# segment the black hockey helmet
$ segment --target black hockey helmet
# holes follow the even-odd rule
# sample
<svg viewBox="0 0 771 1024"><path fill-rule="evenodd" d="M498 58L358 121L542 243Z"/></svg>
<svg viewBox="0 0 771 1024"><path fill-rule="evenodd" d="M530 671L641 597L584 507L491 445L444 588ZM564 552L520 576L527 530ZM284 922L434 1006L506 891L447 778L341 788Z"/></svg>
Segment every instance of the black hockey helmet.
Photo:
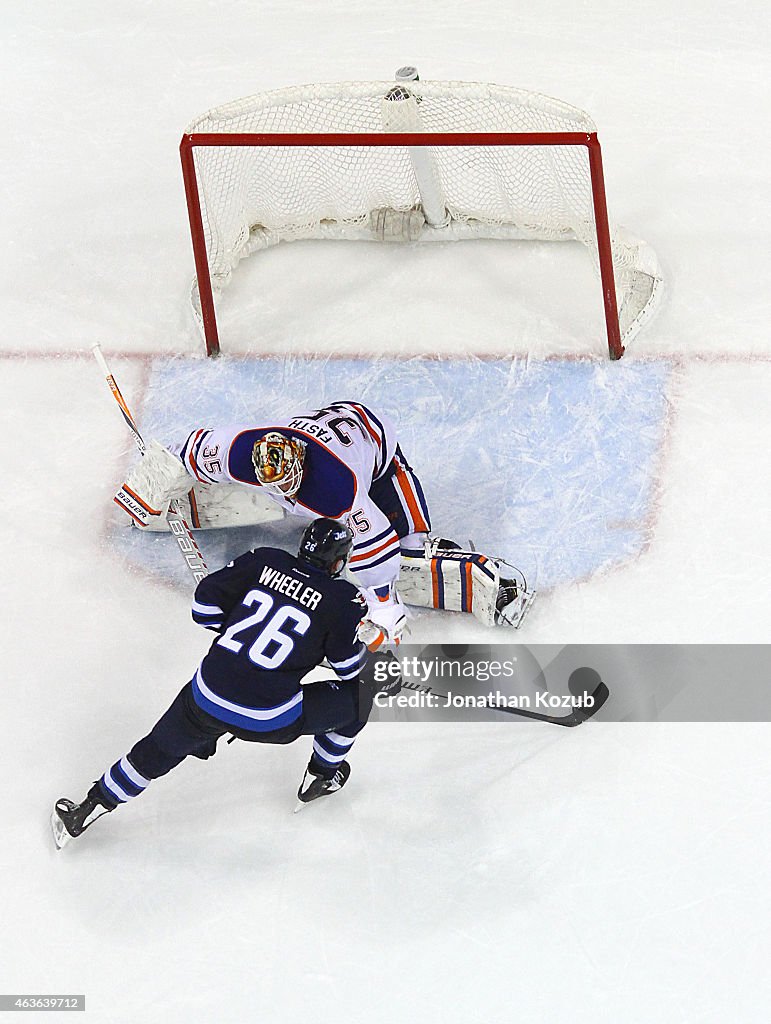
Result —
<svg viewBox="0 0 771 1024"><path fill-rule="evenodd" d="M302 535L298 552L298 558L334 577L342 572L353 542L353 533L347 525L329 518L320 518L311 522Z"/></svg>

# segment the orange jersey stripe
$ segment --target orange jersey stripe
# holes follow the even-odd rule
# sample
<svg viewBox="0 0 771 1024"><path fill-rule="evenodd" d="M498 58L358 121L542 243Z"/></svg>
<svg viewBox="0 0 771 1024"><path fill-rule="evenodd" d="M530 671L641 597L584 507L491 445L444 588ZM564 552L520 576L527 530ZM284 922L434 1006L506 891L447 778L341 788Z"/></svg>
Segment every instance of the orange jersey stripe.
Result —
<svg viewBox="0 0 771 1024"><path fill-rule="evenodd" d="M362 407L358 405L353 405L353 408L357 411L364 423L368 431L379 448L381 447L381 441L374 429L371 425Z"/></svg>
<svg viewBox="0 0 771 1024"><path fill-rule="evenodd" d="M206 482L202 476L198 472L193 453L193 449L195 444L203 433L203 429L199 429L196 434L194 439L190 444L188 456L188 462L192 471L199 482Z"/></svg>
<svg viewBox="0 0 771 1024"><path fill-rule="evenodd" d="M421 511L412 489L411 481L408 475L396 459L394 461L396 469L396 476L413 520L414 528L414 532L428 532L429 528L424 519Z"/></svg>
<svg viewBox="0 0 771 1024"><path fill-rule="evenodd" d="M389 546L395 544L395 538L386 541L379 546L365 553L354 555L349 558L349 563L369 559Z"/></svg>

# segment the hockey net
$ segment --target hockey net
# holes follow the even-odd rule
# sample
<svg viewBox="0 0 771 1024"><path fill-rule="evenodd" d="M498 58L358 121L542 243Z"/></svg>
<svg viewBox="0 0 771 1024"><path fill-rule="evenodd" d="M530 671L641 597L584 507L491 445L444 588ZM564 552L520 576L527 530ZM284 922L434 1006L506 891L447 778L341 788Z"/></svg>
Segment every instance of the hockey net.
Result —
<svg viewBox="0 0 771 1024"><path fill-rule="evenodd" d="M189 126L180 144L197 275L191 293L193 311L211 355L219 351L214 297L223 292L241 258L282 241L331 238L391 241L441 241L471 238L501 238L579 241L589 249L601 280L610 355L616 359L650 316L660 292L661 276L655 255L648 245L608 222L600 150L595 126L585 112L540 94L493 84L418 81L346 83L294 87L238 100L207 112Z"/></svg>

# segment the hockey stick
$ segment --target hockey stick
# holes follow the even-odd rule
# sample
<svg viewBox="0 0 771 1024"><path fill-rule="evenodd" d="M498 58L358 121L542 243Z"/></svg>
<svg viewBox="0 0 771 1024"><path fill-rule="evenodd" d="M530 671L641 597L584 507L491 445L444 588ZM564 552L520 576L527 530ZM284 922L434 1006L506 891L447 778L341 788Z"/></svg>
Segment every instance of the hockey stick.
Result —
<svg viewBox="0 0 771 1024"><path fill-rule="evenodd" d="M196 584L208 575L208 569L201 552L184 517L177 499L172 499L166 517L167 524L177 543L179 549ZM138 450L143 457L146 452L146 445L129 408L110 370L98 343L92 346L94 356L102 371L126 423L131 431Z"/></svg>
<svg viewBox="0 0 771 1024"><path fill-rule="evenodd" d="M537 712L524 708L490 705L489 710L548 723L569 728L576 727L594 716L604 706L610 694L609 689L594 670L587 668L580 668L573 671L568 680L568 688L574 697L583 698L590 697L593 702L589 707L574 707L570 715L554 716ZM431 687L404 681L402 685L406 689L417 690L442 699L448 699L449 695L438 692Z"/></svg>

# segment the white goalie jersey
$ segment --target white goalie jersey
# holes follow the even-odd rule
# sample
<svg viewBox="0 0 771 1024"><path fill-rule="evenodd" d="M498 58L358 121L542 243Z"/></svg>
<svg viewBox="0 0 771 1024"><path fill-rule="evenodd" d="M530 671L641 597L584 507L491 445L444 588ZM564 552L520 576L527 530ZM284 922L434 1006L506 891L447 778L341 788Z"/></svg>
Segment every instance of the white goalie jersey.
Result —
<svg viewBox="0 0 771 1024"><path fill-rule="evenodd" d="M368 494L373 482L385 473L396 451L395 429L390 421L359 404L339 402L324 408L304 412L259 426L239 425L199 429L192 432L183 444L170 448L181 460L190 477L199 484L235 483L257 488L288 513L311 519L325 517L347 522L356 535L349 568L362 587L373 588L389 584L398 576L400 561L399 539L385 515ZM254 445L269 434L277 434L301 442L304 452L303 472L299 487L291 497L263 486L256 474L253 458Z"/></svg>

